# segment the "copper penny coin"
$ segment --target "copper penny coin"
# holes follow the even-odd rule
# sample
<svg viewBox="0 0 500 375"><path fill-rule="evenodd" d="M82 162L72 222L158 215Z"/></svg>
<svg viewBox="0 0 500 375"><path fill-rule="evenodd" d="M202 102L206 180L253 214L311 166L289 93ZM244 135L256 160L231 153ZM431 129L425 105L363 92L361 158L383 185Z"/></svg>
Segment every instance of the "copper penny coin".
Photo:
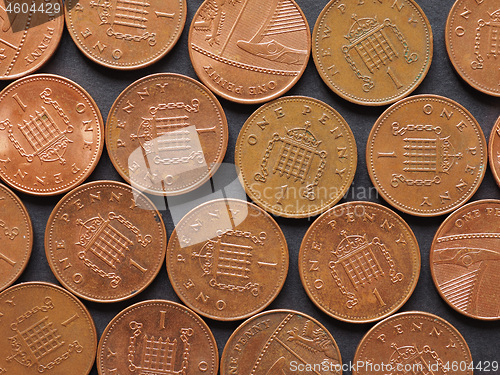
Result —
<svg viewBox="0 0 500 375"><path fill-rule="evenodd" d="M481 127L470 113L458 103L448 98L435 95L416 95L402 100L389 107L377 120L370 133L366 150L367 165L370 178L380 194L389 204L401 211L418 216L438 216L452 211L465 203L477 190L484 176L487 162L487 145Z"/></svg>
<svg viewBox="0 0 500 375"><path fill-rule="evenodd" d="M437 231L431 246L430 261L431 270L434 283L441 297L455 310L469 317L485 320L500 320L500 292L498 286L500 282L500 200L488 199L469 203L452 213L441 225Z"/></svg>
<svg viewBox="0 0 500 375"><path fill-rule="evenodd" d="M347 191L353 180L357 163L357 150L355 140L351 129L339 113L325 103L313 98L295 96L280 98L261 107L250 116L242 127L236 143L235 163L239 171L239 179L251 199L267 211L275 215L294 218L301 218L313 216L323 212L338 202Z"/></svg>
<svg viewBox="0 0 500 375"><path fill-rule="evenodd" d="M420 268L420 255L418 243L409 225L399 216L391 210L379 204L368 202L350 202L335 206L320 216L309 228L302 242L299 254L299 271L303 285L308 295L315 304L328 315L341 320L353 323L372 322L383 318L398 310L410 297L418 281Z"/></svg>
<svg viewBox="0 0 500 375"><path fill-rule="evenodd" d="M186 1L182 0L167 1L163 0L67 0L65 6L65 17L68 30L77 47L89 58L95 62L109 68L127 70L141 68L152 64L162 58L171 50L178 40L184 27L187 12Z"/></svg>
<svg viewBox="0 0 500 375"><path fill-rule="evenodd" d="M55 207L49 218L45 234L45 247L47 259L53 272L61 284L79 297L96 302L113 302L128 299L141 292L150 284L159 272L165 255L166 242L166 232L161 216L151 201L139 191L125 184L112 181L97 181L84 184L68 193Z"/></svg>
<svg viewBox="0 0 500 375"><path fill-rule="evenodd" d="M189 32L189 54L196 73L202 82L218 95L232 101L248 104L265 102L284 94L299 80L307 65L310 53L311 43L309 27L303 12L294 0L270 0L266 1L252 0L206 0L200 6L193 19Z"/></svg>
<svg viewBox="0 0 500 375"><path fill-rule="evenodd" d="M103 136L104 126L100 112L95 102L83 88L67 78L48 74L40 74L22 78L10 84L0 94L0 177L10 186L25 193L37 195L56 195L70 190L84 181L93 171L101 155L104 143Z"/></svg>
<svg viewBox="0 0 500 375"><path fill-rule="evenodd" d="M441 374L472 375L474 366L469 348L465 340L458 330L448 322L440 317L426 312L411 311L396 314L387 318L373 327L363 338L358 346L353 361L356 365L353 371L353 375L400 374Z"/></svg>
<svg viewBox="0 0 500 375"><path fill-rule="evenodd" d="M383 1L343 0L332 0L323 9L314 27L312 53L318 71L321 77L331 90L345 99L358 104L375 106L392 103L408 95L423 81L430 67L433 54L433 38L430 23L422 10L414 0Z"/></svg>
<svg viewBox="0 0 500 375"><path fill-rule="evenodd" d="M85 375L90 373L96 357L97 335L93 320L87 308L74 296L63 288L49 283L37 282L29 282L16 285L0 293L0 354L0 368L3 373L17 375L39 374L56 375L72 374Z"/></svg>
<svg viewBox="0 0 500 375"><path fill-rule="evenodd" d="M500 66L498 59L500 52L500 45L498 41L498 27L500 20L500 5L497 0L457 0L451 9L445 26L445 38L448 55L455 69L462 78L470 85L483 93L495 96L500 96Z"/></svg>
<svg viewBox="0 0 500 375"><path fill-rule="evenodd" d="M189 307L200 314L209 318L219 320L236 320L246 318L262 310L270 304L281 290L287 275L289 259L288 250L285 238L277 223L264 211L252 204L234 199L221 199L204 203L186 214L177 225L170 238L167 251L167 270L172 285L179 298Z"/></svg>
<svg viewBox="0 0 500 375"><path fill-rule="evenodd" d="M177 303L164 300L148 300L132 305L121 312L108 324L101 337L97 352L97 367L99 375L132 373L153 375L182 374L189 375L196 374L217 375L219 362L217 345L212 333L206 323L196 314L189 309Z"/></svg>
<svg viewBox="0 0 500 375"><path fill-rule="evenodd" d="M0 8L0 17L3 21L0 31L0 39L1 43L0 50L0 79L4 80L18 78L33 72L40 68L53 54L58 47L64 27L63 8L61 0L33 0L27 1L12 0L3 2Z"/></svg>
<svg viewBox="0 0 500 375"><path fill-rule="evenodd" d="M313 373L319 375L338 375L342 373L340 352L334 339L328 330L319 322L313 318L301 312L290 310L269 310L254 316L242 323L231 336L227 342L221 358L221 375L238 374L252 375L269 374Z"/></svg>
<svg viewBox="0 0 500 375"><path fill-rule="evenodd" d="M19 198L9 189L0 183L0 239L2 243L0 254L0 291L8 287L19 277L26 267L31 254L33 243L33 231L31 221L27 209Z"/></svg>
<svg viewBox="0 0 500 375"><path fill-rule="evenodd" d="M489 157L490 167L494 177L500 188L500 116L496 122L492 129L489 139Z"/></svg>
<svg viewBox="0 0 500 375"><path fill-rule="evenodd" d="M125 89L116 100L108 115L106 130L106 145L112 163L123 178L137 188L150 194L163 195L178 195L195 189L207 181L216 171L223 159L227 148L228 132L226 117L222 108L216 97L202 84L186 76L167 73L160 73L141 78Z"/></svg>

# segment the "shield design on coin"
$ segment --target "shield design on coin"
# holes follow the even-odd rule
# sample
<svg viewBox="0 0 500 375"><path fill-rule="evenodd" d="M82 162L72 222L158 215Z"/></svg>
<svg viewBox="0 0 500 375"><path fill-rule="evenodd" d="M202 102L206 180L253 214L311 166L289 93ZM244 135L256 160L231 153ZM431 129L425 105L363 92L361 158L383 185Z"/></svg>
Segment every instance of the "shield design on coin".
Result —
<svg viewBox="0 0 500 375"><path fill-rule="evenodd" d="M396 369L395 375L418 375L422 374L429 375L434 375L445 374L444 365L437 352L427 345L420 349L415 345L411 345L398 347L394 342L390 345L394 350L390 358L389 365L390 363L392 369Z"/></svg>

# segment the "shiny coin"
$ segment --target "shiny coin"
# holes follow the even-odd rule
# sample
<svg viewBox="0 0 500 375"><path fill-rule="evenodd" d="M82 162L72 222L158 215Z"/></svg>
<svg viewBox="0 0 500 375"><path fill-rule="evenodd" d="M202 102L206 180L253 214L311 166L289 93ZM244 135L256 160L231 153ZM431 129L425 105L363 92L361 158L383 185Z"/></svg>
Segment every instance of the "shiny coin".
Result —
<svg viewBox="0 0 500 375"><path fill-rule="evenodd" d="M233 199L222 199L205 203L190 211L177 225L169 241L167 252L167 268L169 277L174 289L183 302L201 315L218 320L234 320L247 318L267 307L282 289L288 270L288 250L285 238L277 223L265 212L256 206L247 202Z"/></svg>
<svg viewBox="0 0 500 375"><path fill-rule="evenodd" d="M500 97L500 79L498 57L500 53L500 46L498 42L498 26L500 19L500 5L497 0L457 0L451 9L446 24L445 33L448 56L459 75L470 85L483 93Z"/></svg>
<svg viewBox="0 0 500 375"><path fill-rule="evenodd" d="M2 244L0 252L0 291L11 285L20 275L26 267L31 254L33 242L33 232L30 218L25 206L17 196L9 189L5 186L0 184L0 240Z"/></svg>
<svg viewBox="0 0 500 375"><path fill-rule="evenodd" d="M341 115L328 105L316 99L305 97L283 97L261 107L250 116L243 126L236 142L235 163L239 170L239 179L251 199L270 213L285 217L300 218L313 216L325 211L339 201L347 191L353 180L357 162L357 152L355 140L351 129Z"/></svg>
<svg viewBox="0 0 500 375"><path fill-rule="evenodd" d="M217 375L219 361L217 345L209 328L201 318L189 309L179 304L164 300L148 300L133 305L120 312L108 325L102 335L99 343L97 359L97 367L99 375L109 375L111 370L119 374L125 374L134 373L147 375L187 374L196 374Z"/></svg>
<svg viewBox="0 0 500 375"><path fill-rule="evenodd" d="M121 69L137 69L150 65L165 56L173 47L181 35L185 22L187 9L185 0L175 0L171 1L155 0L67 0L65 6L66 23L71 36L78 48L89 58L95 62L110 68Z"/></svg>
<svg viewBox="0 0 500 375"><path fill-rule="evenodd" d="M85 306L75 297L61 287L47 283L38 282L18 284L0 293L0 353L0 367L3 373L17 375L45 374L50 375L76 374L85 375L90 373L96 356L97 336L93 320Z"/></svg>
<svg viewBox="0 0 500 375"><path fill-rule="evenodd" d="M433 95L419 95L403 99L386 110L376 122L369 136L366 152L367 165L371 180L383 198L394 207L404 212L419 216L436 216L450 212L465 203L476 191L484 177L487 160L487 145L481 127L469 112L457 102L444 97Z"/></svg>
<svg viewBox="0 0 500 375"><path fill-rule="evenodd" d="M322 324L313 318L301 312L289 310L270 310L254 316L239 326L226 343L221 359L221 375L238 374L285 374L289 373L325 375L340 375L342 362L340 352L334 338Z"/></svg>
<svg viewBox="0 0 500 375"><path fill-rule="evenodd" d="M491 170L496 181L500 188L500 116L494 125L491 133L489 139L489 161Z"/></svg>
<svg viewBox="0 0 500 375"><path fill-rule="evenodd" d="M193 190L203 184L214 174L224 157L227 145L228 133L226 117L218 100L207 88L191 78L175 74L160 73L139 79L124 90L116 100L109 113L106 130L106 141L107 149L113 164L123 178L137 188L148 193L159 195L177 195Z"/></svg>
<svg viewBox="0 0 500 375"><path fill-rule="evenodd" d="M409 298L417 284L420 268L420 255L418 243L412 231L406 222L394 212L379 204L367 202L349 202L334 207L323 214L309 228L302 242L299 254L299 270L303 286L314 303L327 314L338 319L354 323L370 322L382 319L399 309Z"/></svg>
<svg viewBox="0 0 500 375"><path fill-rule="evenodd" d="M201 81L217 94L229 100L241 103L261 103L277 97L285 93L298 81L305 69L310 55L311 43L309 27L306 18L294 0L240 0L218 1L206 0L199 8L192 21L189 33L189 52L194 69Z"/></svg>
<svg viewBox="0 0 500 375"><path fill-rule="evenodd" d="M352 102L365 105L383 105L395 102L411 93L424 79L431 64L433 52L433 37L429 22L422 10L414 0L383 1L331 0L321 13L314 27L312 52L315 64L322 79L335 93Z"/></svg>
<svg viewBox="0 0 500 375"><path fill-rule="evenodd" d="M500 200L491 199L472 202L452 213L440 226L431 245L430 260L432 276L437 289L442 298L455 310L470 317L485 320L500 320L500 292L498 286L500 282Z"/></svg>
<svg viewBox="0 0 500 375"><path fill-rule="evenodd" d="M11 187L29 194L42 195L55 195L68 191L83 182L93 171L101 155L104 143L103 136L104 127L101 115L95 102L85 90L71 80L55 75L44 74L29 76L18 80L6 87L0 94L0 177Z"/></svg>
<svg viewBox="0 0 500 375"><path fill-rule="evenodd" d="M47 259L52 270L61 284L79 297L96 302L113 302L128 299L145 289L157 275L163 262L167 240L164 226L161 216L149 199L139 191L122 183L111 181L97 181L82 185L69 193L56 205L48 221L45 236L45 246Z"/></svg>
<svg viewBox="0 0 500 375"><path fill-rule="evenodd" d="M357 364L353 371L353 375L383 375L391 373L398 374L440 374L473 375L473 366L471 353L465 340L455 327L440 317L426 312L404 312L392 316L375 325L363 338L357 348L353 362Z"/></svg>

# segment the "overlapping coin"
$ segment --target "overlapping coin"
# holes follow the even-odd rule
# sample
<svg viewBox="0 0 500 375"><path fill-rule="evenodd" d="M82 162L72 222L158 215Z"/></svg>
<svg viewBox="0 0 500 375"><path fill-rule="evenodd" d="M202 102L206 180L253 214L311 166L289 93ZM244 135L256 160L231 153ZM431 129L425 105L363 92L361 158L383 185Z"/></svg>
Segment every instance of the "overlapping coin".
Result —
<svg viewBox="0 0 500 375"><path fill-rule="evenodd" d="M430 263L433 280L440 295L456 311L473 318L485 320L500 320L500 292L498 287L500 280L500 200L487 199L472 202L460 208L451 214L441 225L437 231L431 246L430 257Z"/></svg>
<svg viewBox="0 0 500 375"><path fill-rule="evenodd" d="M0 94L0 177L10 186L25 193L39 195L55 195L68 191L83 182L93 171L101 155L104 143L103 135L104 127L100 112L95 102L83 88L67 78L48 74L40 74L22 78L7 86Z"/></svg>
<svg viewBox="0 0 500 375"><path fill-rule="evenodd" d="M328 105L316 99L298 96L280 98L261 107L250 116L242 127L236 143L235 161L239 174L239 179L251 199L260 206L272 214L286 217L299 218L314 216L330 208L342 198L353 181L357 162L357 149L353 134L349 126L339 113Z"/></svg>
<svg viewBox="0 0 500 375"><path fill-rule="evenodd" d="M478 188L484 176L487 162L487 145L481 127L471 114L460 104L450 99L435 95L416 95L402 100L389 107L378 119L372 129L367 142L366 153L367 165L371 180L382 197L394 207L404 212L419 216L435 216L451 212L468 201Z"/></svg>
<svg viewBox="0 0 500 375"><path fill-rule="evenodd" d="M96 302L113 302L128 299L144 290L158 274L164 259L167 240L165 228L160 214L150 200L144 194L125 184L112 181L95 181L80 186L64 196L51 213L45 232L45 247L47 259L52 270L61 284L79 297Z"/></svg>
<svg viewBox="0 0 500 375"><path fill-rule="evenodd" d="M167 270L173 288L184 303L203 316L218 320L234 320L247 318L267 307L282 289L288 270L288 250L285 238L277 223L264 211L252 204L237 199L221 199L207 202L190 211L177 225L170 238L167 251Z"/></svg>
<svg viewBox="0 0 500 375"><path fill-rule="evenodd" d="M490 167L496 182L500 186L500 116L496 122L492 129L489 139L489 159Z"/></svg>

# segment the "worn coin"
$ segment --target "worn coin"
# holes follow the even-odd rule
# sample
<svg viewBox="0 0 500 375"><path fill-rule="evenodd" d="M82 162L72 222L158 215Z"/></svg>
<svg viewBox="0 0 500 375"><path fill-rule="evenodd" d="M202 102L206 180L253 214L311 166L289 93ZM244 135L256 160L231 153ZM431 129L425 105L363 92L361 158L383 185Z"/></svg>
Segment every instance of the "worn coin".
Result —
<svg viewBox="0 0 500 375"><path fill-rule="evenodd" d="M0 293L0 369L2 373L17 375L39 374L43 373L49 375L63 375L72 374L85 375L90 373L96 357L97 337L96 330L91 315L83 304L69 292L62 288L52 284L40 282L30 282L16 285Z"/></svg>
<svg viewBox="0 0 500 375"><path fill-rule="evenodd" d="M319 375L333 374L338 375L342 373L340 352L334 339L328 330L319 322L313 318L301 312L290 310L269 310L254 316L242 323L231 336L227 342L221 358L221 375L237 374L254 375L266 374L311 373Z"/></svg>
<svg viewBox="0 0 500 375"><path fill-rule="evenodd" d="M309 26L302 11L294 0L206 0L200 6L193 19L189 32L189 53L194 68L200 80L214 92L226 99L241 103L261 103L278 97L286 92L299 80L307 65L310 53L311 45Z"/></svg>
<svg viewBox="0 0 500 375"><path fill-rule="evenodd" d="M121 69L137 69L150 65L163 57L171 50L178 40L184 27L187 11L185 0L166 1L162 0L67 0L65 6L65 15L67 27L72 38L79 49L89 58L95 62L110 68Z"/></svg>
<svg viewBox="0 0 500 375"><path fill-rule="evenodd" d="M498 58L500 54L500 44L498 40L498 28L500 24L500 6L497 0L457 0L451 9L445 26L445 38L448 55L456 71L469 85L486 94L500 96L500 66Z"/></svg>
<svg viewBox="0 0 500 375"><path fill-rule="evenodd" d="M228 132L226 117L222 108L216 97L202 84L186 76L167 73L160 73L141 78L125 89L116 100L108 115L106 130L106 143L108 152L113 164L123 178L137 188L148 193L159 195L177 195L193 190L207 181L216 171L223 159L227 148Z"/></svg>
<svg viewBox="0 0 500 375"><path fill-rule="evenodd" d="M353 375L400 374L439 374L472 375L474 366L469 348L465 340L458 330L448 322L440 317L426 312L411 311L396 314L387 318L373 327L363 338L358 346L353 361L356 365L353 371Z"/></svg>
<svg viewBox="0 0 500 375"><path fill-rule="evenodd" d="M301 244L299 255L299 271L303 285L309 297L323 311L334 318L354 323L372 322L384 318L399 309L410 297L418 281L420 268L420 255L418 243L409 225L399 216L391 210L379 204L368 202L350 202L335 206L319 217L309 228Z"/></svg>
<svg viewBox="0 0 500 375"><path fill-rule="evenodd" d="M489 157L490 167L494 177L500 188L500 116L496 122L492 129L489 140Z"/></svg>
<svg viewBox="0 0 500 375"><path fill-rule="evenodd" d="M40 74L22 78L10 84L0 94L0 177L10 186L25 193L37 195L55 195L68 191L83 182L93 171L101 155L104 143L103 136L104 126L100 112L95 102L83 88L67 78L48 74Z"/></svg>
<svg viewBox="0 0 500 375"><path fill-rule="evenodd" d="M58 47L64 27L63 10L61 0L32 0L28 1L18 0L3 1L0 7L0 17L2 21L0 32L0 79L6 80L18 78L33 72L40 68L53 54Z"/></svg>
<svg viewBox="0 0 500 375"><path fill-rule="evenodd" d="M367 165L371 180L383 198L394 207L404 212L419 216L436 216L451 212L466 202L477 190L485 174L487 159L487 145L481 127L470 113L458 103L445 97L434 95L418 95L401 100L390 107L379 117L370 133L366 150Z"/></svg>
<svg viewBox="0 0 500 375"><path fill-rule="evenodd" d="M414 0L380 1L347 0L332 0L325 6L314 27L312 53L318 71L322 79L335 93L352 102L365 105L385 105L396 101L408 95L423 81L430 67L433 53L433 39L431 27L425 14Z"/></svg>
<svg viewBox="0 0 500 375"><path fill-rule="evenodd" d="M469 203L452 213L441 225L437 231L431 246L430 261L431 270L434 283L441 297L456 311L473 318L485 320L500 320L500 292L498 287L500 283L500 200L488 199Z"/></svg>
<svg viewBox="0 0 500 375"><path fill-rule="evenodd" d="M339 201L347 191L353 180L357 163L357 149L352 131L340 114L328 105L316 99L296 96L280 98L261 107L250 116L242 127L236 143L235 163L239 171L239 179L251 199L270 213L285 217L300 218L313 216L325 211Z"/></svg>
<svg viewBox="0 0 500 375"><path fill-rule="evenodd" d="M289 259L288 250L285 238L277 223L264 211L252 204L237 199L221 199L207 202L190 211L177 225L170 238L167 251L167 271L174 290L184 303L203 316L218 320L236 320L246 318L262 310L271 303L281 290L287 275Z"/></svg>
<svg viewBox="0 0 500 375"><path fill-rule="evenodd" d="M33 242L33 233L31 221L27 210L21 200L9 189L0 183L0 240L2 244L0 252L0 291L8 287L19 277L26 267L31 254Z"/></svg>
<svg viewBox="0 0 500 375"><path fill-rule="evenodd" d="M195 374L217 375L219 362L217 345L212 333L206 323L196 314L189 309L177 303L164 300L149 300L137 303L120 312L108 325L101 336L97 352L97 368L100 375L133 373L153 375L182 374L188 375Z"/></svg>
<svg viewBox="0 0 500 375"><path fill-rule="evenodd" d="M47 259L53 272L61 284L79 297L96 302L113 302L128 299L144 290L158 274L164 259L167 239L164 225L161 216L151 201L139 191L125 184L112 181L97 181L84 184L68 193L56 206L49 217L45 234L45 247Z"/></svg>

